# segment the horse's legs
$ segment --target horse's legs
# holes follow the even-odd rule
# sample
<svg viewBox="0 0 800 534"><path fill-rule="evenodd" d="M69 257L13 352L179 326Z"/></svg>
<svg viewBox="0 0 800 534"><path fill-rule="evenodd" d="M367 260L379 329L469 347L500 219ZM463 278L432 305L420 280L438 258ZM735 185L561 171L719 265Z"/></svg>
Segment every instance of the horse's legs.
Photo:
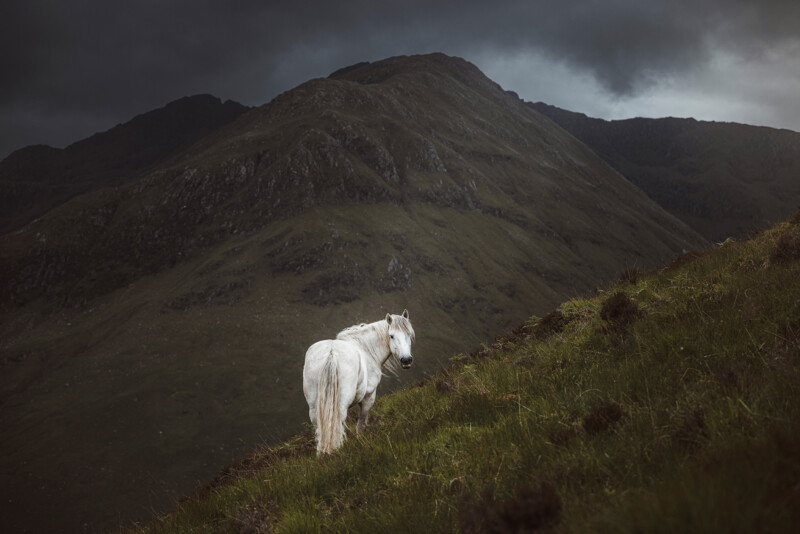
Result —
<svg viewBox="0 0 800 534"><path fill-rule="evenodd" d="M316 428L317 424L316 417L316 406L310 406L309 409L309 417L313 427Z"/></svg>
<svg viewBox="0 0 800 534"><path fill-rule="evenodd" d="M371 408L375 401L376 396L376 392L374 391L363 398L360 404L360 412L359 419L357 425L357 432L359 433L365 430L366 428L369 412Z"/></svg>

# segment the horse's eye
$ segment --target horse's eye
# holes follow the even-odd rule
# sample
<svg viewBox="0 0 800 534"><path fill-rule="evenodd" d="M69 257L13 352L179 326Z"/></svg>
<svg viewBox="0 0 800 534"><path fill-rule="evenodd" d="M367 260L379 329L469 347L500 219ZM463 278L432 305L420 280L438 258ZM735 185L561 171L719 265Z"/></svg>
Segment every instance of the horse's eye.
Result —
<svg viewBox="0 0 800 534"><path fill-rule="evenodd" d="M390 339L394 339L394 335L390 334Z"/></svg>

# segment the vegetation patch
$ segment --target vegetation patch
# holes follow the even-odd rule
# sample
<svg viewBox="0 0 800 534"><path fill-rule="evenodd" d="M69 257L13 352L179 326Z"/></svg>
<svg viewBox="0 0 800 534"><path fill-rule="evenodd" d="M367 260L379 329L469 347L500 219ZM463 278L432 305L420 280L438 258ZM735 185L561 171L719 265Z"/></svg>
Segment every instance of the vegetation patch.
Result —
<svg viewBox="0 0 800 534"><path fill-rule="evenodd" d="M498 501L490 494L486 493L482 495L462 498L459 514L461 533L516 533L539 532L558 524L562 513L562 502L554 486L546 481L534 486L523 485L517 488L512 496L507 499Z"/></svg>
<svg viewBox="0 0 800 534"><path fill-rule="evenodd" d="M686 265L706 255L709 251L704 251L692 250L680 255L673 260L665 267L665 271L673 271L677 270Z"/></svg>
<svg viewBox="0 0 800 534"><path fill-rule="evenodd" d="M616 329L623 330L643 315L637 304L627 296L624 292L618 291L613 294L607 299L603 303L600 310L600 317Z"/></svg>
<svg viewBox="0 0 800 534"><path fill-rule="evenodd" d="M770 252L770 263L782 263L795 261L800 259L800 229L796 226L792 226L782 233L778 239L777 242Z"/></svg>
<svg viewBox="0 0 800 534"><path fill-rule="evenodd" d="M708 436L705 419L705 408L699 407L689 411L683 415L679 424L672 430L671 435L672 440L679 444L680 446L688 448L694 448L698 446L701 439Z"/></svg>
<svg viewBox="0 0 800 534"><path fill-rule="evenodd" d="M234 523L238 534L267 534L272 532L271 523L271 515L267 509L255 506L245 506L238 512Z"/></svg>
<svg viewBox="0 0 800 534"><path fill-rule="evenodd" d="M595 405L583 420L583 429L588 435L592 436L608 430L622 420L625 414L624 409L618 403L611 401L607 401Z"/></svg>
<svg viewBox="0 0 800 534"><path fill-rule="evenodd" d="M627 284L635 285L638 281L641 274L638 268L633 267L625 270L620 274L619 281L620 283Z"/></svg>
<svg viewBox="0 0 800 534"><path fill-rule="evenodd" d="M789 220L789 223L795 225L800 225L800 208L795 211L795 212L791 217Z"/></svg>
<svg viewBox="0 0 800 534"><path fill-rule="evenodd" d="M441 393L453 393L456 389L455 385L449 380L443 376L439 376L435 381L435 389Z"/></svg>
<svg viewBox="0 0 800 534"><path fill-rule="evenodd" d="M567 324L570 322L564 314L558 310L554 310L543 317L536 322L532 329L533 336L539 340L543 340L554 334L562 332Z"/></svg>

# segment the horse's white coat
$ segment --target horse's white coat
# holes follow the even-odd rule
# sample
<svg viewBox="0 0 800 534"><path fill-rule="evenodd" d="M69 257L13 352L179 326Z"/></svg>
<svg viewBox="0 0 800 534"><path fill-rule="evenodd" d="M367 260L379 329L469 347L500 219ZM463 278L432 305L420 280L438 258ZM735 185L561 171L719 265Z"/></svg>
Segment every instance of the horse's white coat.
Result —
<svg viewBox="0 0 800 534"><path fill-rule="evenodd" d="M349 407L360 403L360 414L357 428L358 432L365 430L369 411L375 400L376 391L382 376L382 367L396 368L398 364L404 368L410 368L412 360L411 344L414 339L414 331L408 318L408 311L404 310L402 315L387 314L386 319L372 323L356 325L342 330L335 339L319 341L310 346L306 353L303 375L303 390L309 406L309 416L315 429L318 454L331 453L343 443L345 436L345 421Z"/></svg>

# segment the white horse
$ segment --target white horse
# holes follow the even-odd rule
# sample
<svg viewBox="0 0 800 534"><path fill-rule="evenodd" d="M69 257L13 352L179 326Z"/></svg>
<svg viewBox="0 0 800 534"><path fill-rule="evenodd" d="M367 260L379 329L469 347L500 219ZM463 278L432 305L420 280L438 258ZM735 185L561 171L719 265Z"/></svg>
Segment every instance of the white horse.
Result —
<svg viewBox="0 0 800 534"><path fill-rule="evenodd" d="M332 452L343 444L345 437L345 421L349 407L360 403L360 414L357 426L357 433L365 429L369 411L375 400L377 388L382 376L382 367L386 365L393 370L397 368L398 361L403 370L412 366L411 344L415 336L409 317L408 310L404 310L402 315L387 314L385 319L373 323L356 325L342 330L334 340L322 340L311 345L306 353L303 374L303 390L309 406L309 416L315 428L318 455Z"/></svg>

